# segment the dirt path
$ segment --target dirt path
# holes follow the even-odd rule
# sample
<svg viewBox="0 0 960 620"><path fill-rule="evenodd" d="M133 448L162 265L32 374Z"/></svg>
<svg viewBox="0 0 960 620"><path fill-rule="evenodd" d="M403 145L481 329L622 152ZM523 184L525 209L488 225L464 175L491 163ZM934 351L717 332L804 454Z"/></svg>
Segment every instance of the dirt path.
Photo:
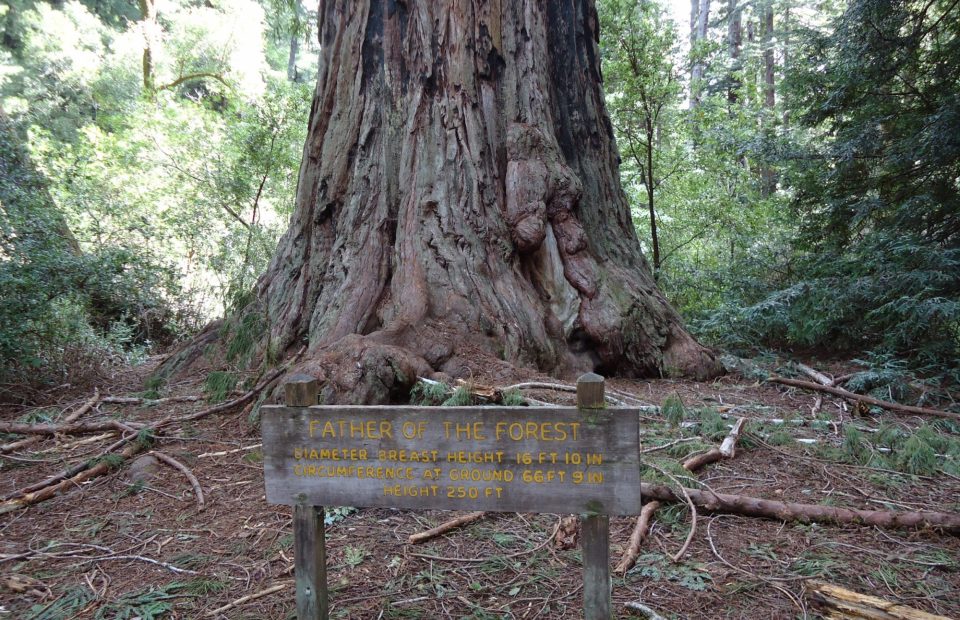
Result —
<svg viewBox="0 0 960 620"><path fill-rule="evenodd" d="M130 483L128 468L91 481L37 506L0 516L0 618L198 618L241 597L279 586L275 591L219 614L224 618L286 618L293 614L291 511L264 502L258 430L241 411L201 420L162 440L157 448L189 467L202 487L207 507L201 510L184 475L164 465L144 483ZM960 617L960 539L929 531L897 532L863 528L792 524L730 516L702 516L690 552L677 564L668 559L684 541L690 525L687 511L681 506L662 508L636 568L613 583L617 617L631 617L623 603L640 601L670 618L816 618L804 594L803 578L814 577L938 614ZM580 615L580 551L543 544L557 525L558 515L496 515L423 545L409 546L407 536L450 518L451 513L342 508L328 515L328 558L333 618L574 618ZM725 422L717 413L751 418L737 458L707 467L698 478L713 490L775 499L876 509L925 509L960 511L960 479L943 474L926 477L839 463L845 434L828 421L839 413L838 403L825 398L820 422L811 421L814 396L729 377L712 383L613 380L610 384L655 405L676 394L686 407L685 425L673 430L656 416L643 421L645 447L686 437L690 440L650 456L662 467L712 442L693 438ZM77 438L46 439L27 450L1 456L0 494L5 494L101 451L108 441L70 446ZM102 404L90 419L114 415L143 423L204 408L201 402L149 407ZM99 385L103 394L126 395L139 391L146 367ZM611 522L611 558L618 559L630 536L634 519L618 518ZM55 412L82 404L93 391L61 394ZM42 419L44 411L0 407L0 420L13 421L26 413ZM201 394L200 379L172 386L170 395ZM850 420L846 423L871 430L892 417ZM542 391L536 398L562 403L566 395ZM794 418L795 423L771 424L770 419ZM789 438L817 441L806 444L785 441Z"/></svg>

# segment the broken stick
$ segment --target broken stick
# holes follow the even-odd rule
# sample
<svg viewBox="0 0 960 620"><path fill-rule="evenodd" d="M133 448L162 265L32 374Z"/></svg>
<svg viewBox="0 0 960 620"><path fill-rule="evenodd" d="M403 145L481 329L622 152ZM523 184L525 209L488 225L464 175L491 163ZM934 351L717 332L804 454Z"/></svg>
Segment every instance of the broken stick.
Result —
<svg viewBox="0 0 960 620"><path fill-rule="evenodd" d="M827 610L829 614L827 617L843 620L951 620L944 616L932 614L903 605L860 593L817 580L807 580L805 583L808 595L816 607Z"/></svg>
<svg viewBox="0 0 960 620"><path fill-rule="evenodd" d="M159 460L183 473L190 483L194 491L199 510L203 510L205 503L203 492L200 483L191 470L181 463L163 452L155 451L151 451L151 454Z"/></svg>
<svg viewBox="0 0 960 620"><path fill-rule="evenodd" d="M478 511L469 513L448 521L428 530L418 533L409 536L408 541L410 544L414 544L426 541L463 526L483 518L487 513L483 511Z"/></svg>
<svg viewBox="0 0 960 620"><path fill-rule="evenodd" d="M640 548L648 533L654 512L661 506L661 502L653 501L644 505L638 518L627 548L614 570L619 573L624 574L633 567L640 554ZM714 448L705 453L690 458L683 462L683 468L693 473L705 465L724 459L733 458L735 454L735 447L747 419L742 417L737 419L732 428L721 444L720 448Z"/></svg>

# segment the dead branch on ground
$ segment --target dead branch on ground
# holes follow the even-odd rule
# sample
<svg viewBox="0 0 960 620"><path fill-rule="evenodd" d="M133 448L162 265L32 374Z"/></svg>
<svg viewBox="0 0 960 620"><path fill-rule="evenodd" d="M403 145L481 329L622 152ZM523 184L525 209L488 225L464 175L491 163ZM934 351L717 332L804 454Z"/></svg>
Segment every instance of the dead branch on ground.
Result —
<svg viewBox="0 0 960 620"><path fill-rule="evenodd" d="M960 535L960 514L928 511L908 511L900 512L865 510L815 504L805 504L770 500L742 495L726 494L687 488L686 493L697 506L708 512L734 514L785 521L794 521L873 526L888 529L909 529L932 528L954 535ZM644 497L663 502L681 502L686 500L668 486L641 482L641 492Z"/></svg>
<svg viewBox="0 0 960 620"><path fill-rule="evenodd" d="M937 409L905 405L877 399L869 396L857 394L841 388L781 377L773 376L768 379L769 382L816 391L820 391L844 398L851 401L864 403L895 412L943 418L956 420L960 420L960 413L956 413Z"/></svg>
<svg viewBox="0 0 960 620"><path fill-rule="evenodd" d="M198 395L188 395L184 396L177 396L152 399L137 397L104 397L102 401L105 404L132 405L138 405L157 406L170 403L191 402L197 402L203 400L203 397Z"/></svg>
<svg viewBox="0 0 960 620"><path fill-rule="evenodd" d="M407 541L411 544L415 544L426 541L463 526L483 518L487 513L483 511L479 511L466 514L448 521L428 530L410 535Z"/></svg>
<svg viewBox="0 0 960 620"><path fill-rule="evenodd" d="M634 565L640 553L640 548L649 532L654 512L662 505L660 501L652 501L645 505L642 509L630 538L628 546L614 570L624 575ZM681 465L687 470L693 473L704 466L722 459L734 458L735 454L735 447L747 419L742 417L737 419L730 431L718 448L714 448L703 454L689 458ZM685 551L694 532L692 527L687 541L681 551ZM676 558L682 557L682 552Z"/></svg>
<svg viewBox="0 0 960 620"><path fill-rule="evenodd" d="M74 412L64 418L63 423L68 425L73 423L78 419L97 406L100 401L100 393L98 388L95 388L93 396ZM42 437L27 437L27 438L13 442L4 445L0 445L0 454L6 453L21 449L40 442Z"/></svg>
<svg viewBox="0 0 960 620"><path fill-rule="evenodd" d="M214 617L222 614L227 611L246 603L289 588L293 582L288 581L279 583L260 591L249 595L244 596L229 603L223 606L206 613L206 617Z"/></svg>
<svg viewBox="0 0 960 620"><path fill-rule="evenodd" d="M860 593L817 580L807 580L805 583L808 596L816 607L827 610L830 618L841 620L951 620L947 617L932 614L903 605Z"/></svg>
<svg viewBox="0 0 960 620"><path fill-rule="evenodd" d="M0 506L0 515L36 504L56 496L60 491L77 486L81 483L107 473L111 468L110 461L103 459L93 466L78 473L72 477L17 498L3 502ZM141 451L144 447L142 442L136 441L127 446L118 454L125 460Z"/></svg>
<svg viewBox="0 0 960 620"><path fill-rule="evenodd" d="M162 452L154 450L150 453L162 462L183 473L190 483L193 488L198 505L199 510L203 510L205 506L205 501L201 485L196 477L189 468L177 460Z"/></svg>

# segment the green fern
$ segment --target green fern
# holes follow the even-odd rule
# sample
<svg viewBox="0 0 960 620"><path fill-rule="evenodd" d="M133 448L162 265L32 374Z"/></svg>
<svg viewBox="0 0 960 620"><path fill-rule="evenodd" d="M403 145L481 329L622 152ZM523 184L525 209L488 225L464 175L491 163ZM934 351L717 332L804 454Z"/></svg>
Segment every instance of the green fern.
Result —
<svg viewBox="0 0 960 620"><path fill-rule="evenodd" d="M210 403L216 403L223 402L237 386L238 378L235 374L223 371L213 371L207 377L205 381L204 390Z"/></svg>
<svg viewBox="0 0 960 620"><path fill-rule="evenodd" d="M526 400L522 395L519 390L513 389L503 393L501 400L501 404L504 406L522 406L526 405Z"/></svg>
<svg viewBox="0 0 960 620"><path fill-rule="evenodd" d="M679 396L677 395L671 395L664 400L661 406L661 414L671 427L678 427L686 415L686 410Z"/></svg>
<svg viewBox="0 0 960 620"><path fill-rule="evenodd" d="M450 387L446 384L441 382L437 382L417 381L411 390L410 395L410 401L412 405L429 406L435 406L440 404L447 399L451 391Z"/></svg>

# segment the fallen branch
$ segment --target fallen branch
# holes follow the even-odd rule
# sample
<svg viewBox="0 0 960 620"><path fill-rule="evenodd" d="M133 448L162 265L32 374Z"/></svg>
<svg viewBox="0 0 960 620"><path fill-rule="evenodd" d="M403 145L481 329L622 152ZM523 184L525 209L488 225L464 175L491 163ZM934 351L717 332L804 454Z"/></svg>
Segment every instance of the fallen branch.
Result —
<svg viewBox="0 0 960 620"><path fill-rule="evenodd" d="M707 465L725 459L734 458L736 444L739 439L743 427L747 419L742 417L737 419L732 428L719 447L716 447L702 454L691 457L683 462L683 467L689 471L694 472Z"/></svg>
<svg viewBox="0 0 960 620"><path fill-rule="evenodd" d="M64 418L63 423L67 425L71 424L91 410L97 405L100 400L100 394L99 389L95 388L93 396L87 401L76 411ZM20 449L40 442L42 437L29 437L24 439L0 446L0 453L5 453Z"/></svg>
<svg viewBox="0 0 960 620"><path fill-rule="evenodd" d="M214 617L250 601L256 600L274 593L282 591L290 587L293 582L282 582L253 594L247 595L233 601L221 607L206 613L206 617Z"/></svg>
<svg viewBox="0 0 960 620"><path fill-rule="evenodd" d="M8 433L30 435L42 435L51 436L59 434L88 434L101 433L105 431L126 430L130 428L130 424L125 424L116 420L101 421L103 422L52 424L48 423L38 424L31 424L0 422L0 433Z"/></svg>
<svg viewBox="0 0 960 620"><path fill-rule="evenodd" d="M636 562L639 555L640 549L650 530L653 515L662 504L657 501L651 501L643 506L634 529L631 535L628 545L620 561L615 568L615 572L625 574Z"/></svg>
<svg viewBox="0 0 960 620"><path fill-rule="evenodd" d="M483 518L487 513L483 511L478 511L469 513L448 521L428 530L418 533L409 536L408 541L411 545L426 541L463 526Z"/></svg>
<svg viewBox="0 0 960 620"><path fill-rule="evenodd" d="M198 505L199 510L203 510L205 506L205 501L201 485L191 470L181 463L163 452L155 451L151 451L151 454L161 461L183 473L190 483L193 488Z"/></svg>
<svg viewBox="0 0 960 620"><path fill-rule="evenodd" d="M695 534L697 527L697 513L696 506L689 496L685 487L683 487L679 480L667 471L648 463L647 466L655 469L668 478L679 489L686 500L690 509L691 517L691 527L685 540L678 552L671 557L672 561L679 562L689 547Z"/></svg>
<svg viewBox="0 0 960 620"><path fill-rule="evenodd" d="M881 400L868 396L857 394L842 388L780 377L773 376L768 379L769 382L832 394L851 401L860 402L896 412L958 420L960 420L960 413L956 413L937 409L905 405Z"/></svg>
<svg viewBox="0 0 960 620"><path fill-rule="evenodd" d="M0 500L8 500L25 496L31 493L39 491L44 488L76 475L85 470L97 464L98 460L129 442L137 437L137 433L132 429L127 428L131 433L123 437L106 448L94 457L77 463L41 481L27 486L5 495Z"/></svg>
<svg viewBox="0 0 960 620"><path fill-rule="evenodd" d="M890 529L934 528L955 535L960 535L960 514L925 511L914 511L898 512L855 509L815 504L806 504L769 500L746 496L720 493L688 488L685 492L697 506L711 513L724 513L786 521L793 521L864 525ZM680 502L686 499L667 486L641 482L641 493L643 497L662 502Z"/></svg>
<svg viewBox="0 0 960 620"><path fill-rule="evenodd" d="M951 620L946 617L929 613L876 597L863 594L817 580L807 580L805 583L808 595L816 607L830 611L830 618L857 620Z"/></svg>
<svg viewBox="0 0 960 620"><path fill-rule="evenodd" d="M624 604L626 608L637 612L649 620L666 620L666 619L650 607L638 602L628 602Z"/></svg>
<svg viewBox="0 0 960 620"><path fill-rule="evenodd" d="M797 369L808 376L816 382L822 385L829 386L834 386L834 380L822 373L802 363L797 363L796 365Z"/></svg>
<svg viewBox="0 0 960 620"><path fill-rule="evenodd" d="M167 397L156 399L150 399L139 397L104 397L102 401L105 404L138 405L142 404L148 406L157 406L170 403L187 402L195 402L203 400L203 397L198 395L189 395L187 396L179 396Z"/></svg>
<svg viewBox="0 0 960 620"><path fill-rule="evenodd" d="M624 574L633 567L640 554L640 548L649 531L653 514L662 504L658 501L653 501L644 505L638 518L628 545L614 571ZM722 459L735 457L735 447L747 419L742 417L737 419L729 433L718 448L714 448L703 454L689 458L681 465L687 470L693 473L704 466ZM681 551L685 551L694 532L694 525ZM682 553L678 553L676 557L682 557Z"/></svg>
<svg viewBox="0 0 960 620"><path fill-rule="evenodd" d="M197 458L219 457L260 448L262 447L262 443L258 443L252 445L231 450L214 452L203 453L198 455Z"/></svg>
<svg viewBox="0 0 960 620"><path fill-rule="evenodd" d="M157 424L155 428L162 428L178 422L192 421L231 410L244 405L256 398L261 392L284 374L292 364L296 362L306 349L305 345L285 364L271 373L255 387L238 398L195 413L167 419Z"/></svg>
<svg viewBox="0 0 960 620"><path fill-rule="evenodd" d="M36 504L56 496L60 491L77 486L81 483L106 473L111 469L111 463L106 460L101 460L97 464L80 472L74 476L58 483L51 485L0 504L0 515ZM125 460L141 451L144 445L140 442L136 441L127 446L119 455Z"/></svg>

